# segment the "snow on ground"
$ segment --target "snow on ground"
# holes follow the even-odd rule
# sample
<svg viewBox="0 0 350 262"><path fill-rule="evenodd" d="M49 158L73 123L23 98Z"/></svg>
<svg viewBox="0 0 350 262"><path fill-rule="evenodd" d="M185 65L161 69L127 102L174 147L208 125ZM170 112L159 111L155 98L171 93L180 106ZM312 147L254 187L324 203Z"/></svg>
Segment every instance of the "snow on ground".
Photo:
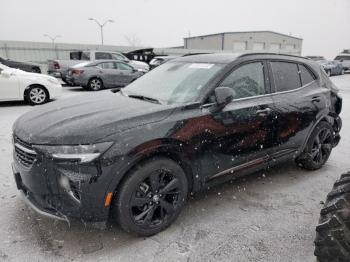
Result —
<svg viewBox="0 0 350 262"><path fill-rule="evenodd" d="M11 127L15 119L33 108L21 102L0 103L0 174L1 178L0 187L0 261L133 261L278 261L299 261L303 262L315 261L313 254L313 241L320 208L320 201L324 200L332 185L342 172L350 169L349 157L350 149L350 74L331 78L341 90L344 101L342 116L344 123L340 145L334 150L329 161L323 169L313 172L308 172L300 169L292 163L283 164L267 172L261 172L215 188L190 200L177 221L167 230L150 238L136 238L125 233L117 226L102 230L88 227L76 222L69 227L64 223L41 217L26 207L19 196L13 178L10 164L12 160ZM87 93L78 88L65 88L63 98Z"/></svg>

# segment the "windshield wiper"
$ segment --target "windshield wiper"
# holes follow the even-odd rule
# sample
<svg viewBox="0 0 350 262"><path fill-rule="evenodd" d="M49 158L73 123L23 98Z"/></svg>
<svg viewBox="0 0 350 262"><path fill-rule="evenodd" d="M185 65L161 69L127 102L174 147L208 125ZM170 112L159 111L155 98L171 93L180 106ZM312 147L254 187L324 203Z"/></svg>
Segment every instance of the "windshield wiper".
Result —
<svg viewBox="0 0 350 262"><path fill-rule="evenodd" d="M141 95L128 95L128 97L142 100L147 101L153 103L160 104L162 103L158 100L154 98L149 97Z"/></svg>

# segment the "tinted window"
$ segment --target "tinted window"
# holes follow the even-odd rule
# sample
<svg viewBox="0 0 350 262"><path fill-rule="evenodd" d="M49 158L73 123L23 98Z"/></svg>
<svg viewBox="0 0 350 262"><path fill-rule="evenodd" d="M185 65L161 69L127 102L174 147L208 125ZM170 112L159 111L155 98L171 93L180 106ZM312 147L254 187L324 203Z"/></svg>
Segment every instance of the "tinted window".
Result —
<svg viewBox="0 0 350 262"><path fill-rule="evenodd" d="M112 59L112 55L110 53L100 52L96 52L95 55L95 59L98 60Z"/></svg>
<svg viewBox="0 0 350 262"><path fill-rule="evenodd" d="M274 78L275 88L276 86L276 92L280 92L292 90L301 87L301 84L297 64L293 63L285 62L271 62L271 66Z"/></svg>
<svg viewBox="0 0 350 262"><path fill-rule="evenodd" d="M220 85L223 86L229 87L233 89L235 93L235 99L248 97L260 95L265 94L265 90L264 73L263 63L259 62L254 63L250 63L242 66L235 70L227 77L224 80Z"/></svg>
<svg viewBox="0 0 350 262"><path fill-rule="evenodd" d="M81 56L81 60L90 60L90 52L82 52Z"/></svg>
<svg viewBox="0 0 350 262"><path fill-rule="evenodd" d="M315 79L312 73L303 65L299 65L299 71L302 83L303 86L315 80Z"/></svg>
<svg viewBox="0 0 350 262"><path fill-rule="evenodd" d="M105 63L100 63L99 66L105 69L116 69L115 63L111 62L103 62Z"/></svg>
<svg viewBox="0 0 350 262"><path fill-rule="evenodd" d="M124 63L117 63L119 71L120 70L131 70L134 69L130 66Z"/></svg>

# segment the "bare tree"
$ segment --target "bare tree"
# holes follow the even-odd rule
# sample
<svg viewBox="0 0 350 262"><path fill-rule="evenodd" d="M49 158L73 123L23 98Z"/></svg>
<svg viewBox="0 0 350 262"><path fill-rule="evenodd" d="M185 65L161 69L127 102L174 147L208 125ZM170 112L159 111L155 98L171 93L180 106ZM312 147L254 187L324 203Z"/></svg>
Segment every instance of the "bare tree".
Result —
<svg viewBox="0 0 350 262"><path fill-rule="evenodd" d="M124 36L128 44L129 45L134 47L137 46L141 46L141 42L140 38L136 37L138 36L134 34L135 35L126 35Z"/></svg>

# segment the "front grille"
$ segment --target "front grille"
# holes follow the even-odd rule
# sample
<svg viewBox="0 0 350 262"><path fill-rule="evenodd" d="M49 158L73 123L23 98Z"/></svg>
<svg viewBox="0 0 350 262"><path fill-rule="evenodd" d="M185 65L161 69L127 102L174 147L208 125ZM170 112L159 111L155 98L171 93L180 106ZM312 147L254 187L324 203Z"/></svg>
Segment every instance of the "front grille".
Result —
<svg viewBox="0 0 350 262"><path fill-rule="evenodd" d="M15 156L18 162L22 164L23 166L27 167L31 167L33 164L35 160L37 155L30 144L22 140L15 136L14 139L15 152Z"/></svg>

